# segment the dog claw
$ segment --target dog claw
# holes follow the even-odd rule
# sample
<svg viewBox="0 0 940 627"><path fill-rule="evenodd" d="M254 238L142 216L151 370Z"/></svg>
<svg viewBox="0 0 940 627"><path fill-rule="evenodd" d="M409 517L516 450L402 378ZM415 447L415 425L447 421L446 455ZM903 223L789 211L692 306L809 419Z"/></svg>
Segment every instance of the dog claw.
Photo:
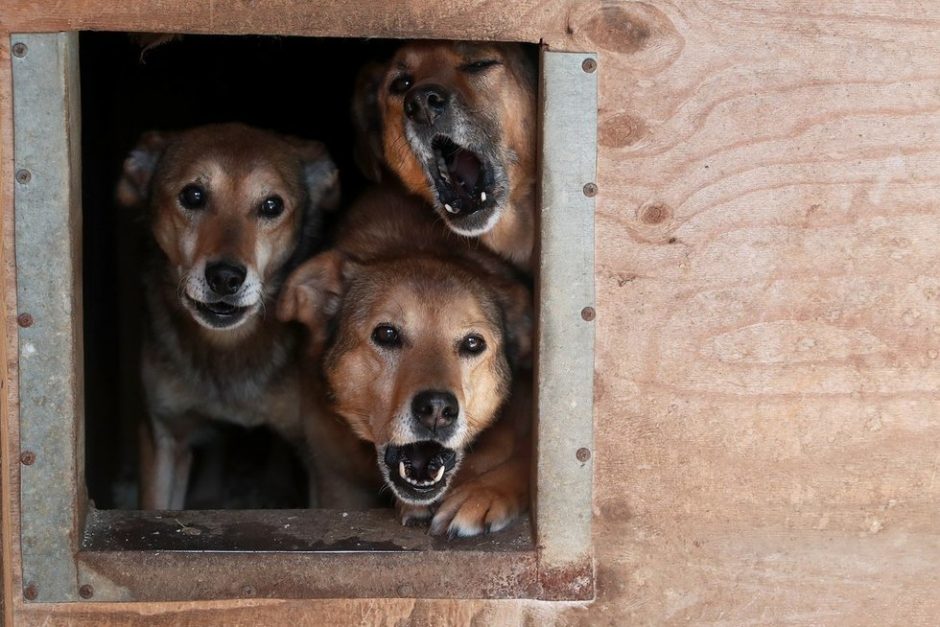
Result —
<svg viewBox="0 0 940 627"><path fill-rule="evenodd" d="M445 472L446 468L442 465L437 472L437 473L433 481L433 483L435 483L439 482L442 478Z"/></svg>
<svg viewBox="0 0 940 627"><path fill-rule="evenodd" d="M445 204L444 206L447 211L452 214L455 214L459 212L459 210L454 208L450 205L449 204Z"/></svg>
<svg viewBox="0 0 940 627"><path fill-rule="evenodd" d="M482 191L480 197L481 202L485 202L487 198L485 191Z"/></svg>
<svg viewBox="0 0 940 627"><path fill-rule="evenodd" d="M399 461L399 473L402 479L407 479L407 474L405 465L403 461Z"/></svg>

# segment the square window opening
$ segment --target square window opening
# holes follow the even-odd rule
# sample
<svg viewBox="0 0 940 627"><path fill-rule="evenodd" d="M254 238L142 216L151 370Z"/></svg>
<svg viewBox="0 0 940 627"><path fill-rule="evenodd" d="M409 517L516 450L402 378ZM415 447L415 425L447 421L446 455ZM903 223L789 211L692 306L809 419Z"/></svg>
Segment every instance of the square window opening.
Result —
<svg viewBox="0 0 940 627"><path fill-rule="evenodd" d="M582 361L572 360L562 329L591 323L581 310L592 305L593 285L587 298L563 286L593 280L593 219L590 215L590 266L565 256L559 222L541 219L541 256L535 255L537 332L532 503L528 515L509 530L478 539L448 541L428 537L422 530L400 527L390 511L345 512L308 510L305 468L291 447L271 430L214 423L212 436L198 446L184 510L171 515L139 511L139 423L146 414L139 369L145 290L140 283L150 233L140 215L116 206L115 187L123 161L141 133L233 121L325 143L340 173L344 207L369 184L354 163L350 106L357 71L367 62L390 54L400 41L256 36L189 35L145 50L127 33L83 33L19 38L58 37L59 56L74 55L61 71L80 87L80 117L78 124L63 123L82 139L66 138L78 176L55 209L66 213L80 196L82 230L73 304L81 311L81 331L73 333L78 387L67 395L76 409L74 464L74 512L61 523L79 532L55 550L72 563L56 585L42 586L38 601L80 600L92 588L95 600L159 600L247 597L389 596L586 598L593 592L593 567L584 567L582 546L589 543L590 506L572 511L564 490L590 490L590 439L583 428L570 437L546 426L547 421L563 422L570 391L560 378L594 354L582 335L575 340ZM564 107L585 85L546 82L551 73L576 75L585 54L568 64L540 64L540 121L558 119L558 130L542 128L540 201L594 207L583 185L593 182L593 138L584 154L561 158L562 147L584 131L585 123L571 125ZM54 566L46 549L36 549L47 557L32 559L24 549L24 581L42 580ZM439 562L467 575L460 583L425 580L429 562ZM389 575L363 583L362 570L378 556L399 570L400 577ZM49 531L29 507L23 507L24 535L35 532L38 548ZM54 483L38 465L23 475L24 493ZM221 583L195 585L189 573L196 567ZM589 93L587 129L596 129L596 98ZM288 567L302 574L274 583L270 572ZM20 336L21 370L30 342L29 327ZM17 272L20 295L36 277ZM16 197L17 216L29 202L28 191ZM17 173L34 155L18 150ZM15 119L17 146L27 135ZM587 480L569 480L587 467ZM533 60L539 57L539 47L528 45ZM545 178L546 168L566 177ZM566 570L566 551L577 555ZM17 245L23 240L18 219Z"/></svg>

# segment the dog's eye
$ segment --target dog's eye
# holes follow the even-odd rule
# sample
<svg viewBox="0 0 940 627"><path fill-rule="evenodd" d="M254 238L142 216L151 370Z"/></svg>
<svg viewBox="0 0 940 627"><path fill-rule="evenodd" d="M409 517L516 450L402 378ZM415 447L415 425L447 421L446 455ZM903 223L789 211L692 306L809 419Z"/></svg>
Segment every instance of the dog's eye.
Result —
<svg viewBox="0 0 940 627"><path fill-rule="evenodd" d="M467 336L461 341L459 349L460 353L464 355L477 355L483 352L486 348L486 342L481 336L473 334Z"/></svg>
<svg viewBox="0 0 940 627"><path fill-rule="evenodd" d="M482 60L465 63L458 68L463 72L471 74L480 73L490 68L500 64L499 60L492 59Z"/></svg>
<svg viewBox="0 0 940 627"><path fill-rule="evenodd" d="M401 340L400 335L397 329L390 325L383 324L376 326L372 333L372 339L377 345L388 348L396 348L401 346Z"/></svg>
<svg viewBox="0 0 940 627"><path fill-rule="evenodd" d="M187 209L194 210L203 208L206 204L208 194L204 188L195 184L190 184L183 188L179 195L179 201L181 205Z"/></svg>
<svg viewBox="0 0 940 627"><path fill-rule="evenodd" d="M390 93L398 95L403 94L410 89L413 83L413 77L408 74L401 74L391 82L389 89Z"/></svg>
<svg viewBox="0 0 940 627"><path fill-rule="evenodd" d="M259 212L264 218L274 218L278 216L283 212L284 208L283 199L279 196L275 195L265 199L260 205Z"/></svg>

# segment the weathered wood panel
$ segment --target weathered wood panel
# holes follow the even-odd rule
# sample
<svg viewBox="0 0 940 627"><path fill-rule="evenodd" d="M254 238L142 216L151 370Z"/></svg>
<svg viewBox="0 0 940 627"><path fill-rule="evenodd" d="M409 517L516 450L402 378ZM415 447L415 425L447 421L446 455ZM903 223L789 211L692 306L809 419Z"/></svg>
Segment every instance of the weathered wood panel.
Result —
<svg viewBox="0 0 940 627"><path fill-rule="evenodd" d="M420 3L252 3L229 0L209 4L82 2L31 2L3 8L2 27L18 30L133 26L136 30L235 31L520 38L599 53L600 107L597 247L597 326L595 532L600 597L593 603L574 606L523 602L372 601L242 602L123 606L27 606L12 596L22 624L41 624L52 613L75 624L310 624L368 623L603 624L720 623L929 624L940 614L940 520L940 453L940 4L927 2L762 2L709 0L676 2ZM10 298L10 103L0 87L6 295ZM15 505L4 500L5 541L16 528ZM16 407L8 369L6 408ZM6 486L17 479L6 455ZM0 77L9 86L5 49ZM4 436L15 428L4 411Z"/></svg>

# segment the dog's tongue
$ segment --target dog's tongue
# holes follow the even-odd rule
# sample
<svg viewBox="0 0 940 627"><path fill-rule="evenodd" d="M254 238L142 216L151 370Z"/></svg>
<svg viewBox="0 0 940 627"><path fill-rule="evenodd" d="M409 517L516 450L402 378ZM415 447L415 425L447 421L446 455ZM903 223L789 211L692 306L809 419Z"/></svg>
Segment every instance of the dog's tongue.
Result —
<svg viewBox="0 0 940 627"><path fill-rule="evenodd" d="M479 160L472 152L465 150L458 150L448 168L450 172L452 179L461 184L464 190L468 193L474 192L479 179L481 168L481 164Z"/></svg>

